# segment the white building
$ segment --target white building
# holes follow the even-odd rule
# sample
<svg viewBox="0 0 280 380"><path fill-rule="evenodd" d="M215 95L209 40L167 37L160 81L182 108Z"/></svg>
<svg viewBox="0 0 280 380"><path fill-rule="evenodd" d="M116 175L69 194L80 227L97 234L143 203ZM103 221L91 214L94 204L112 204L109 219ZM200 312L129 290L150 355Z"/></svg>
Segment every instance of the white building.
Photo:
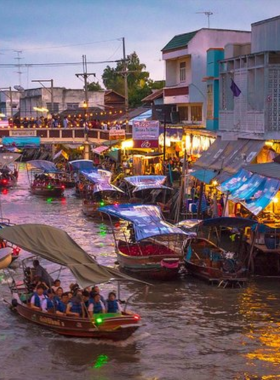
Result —
<svg viewBox="0 0 280 380"><path fill-rule="evenodd" d="M52 103L51 88L40 88L24 90L21 94L20 103L20 113L21 117L37 117L42 115L38 109L39 108L47 109L46 113L58 114L66 110L74 110L83 107L85 102L85 94L84 90L76 89L70 89L55 87L53 89L53 101ZM100 108L104 107L105 91L88 91L88 108L96 107Z"/></svg>
<svg viewBox="0 0 280 380"><path fill-rule="evenodd" d="M220 94L219 117L219 129L225 137L234 134L235 138L237 137L261 139L280 139L280 38L276 38L280 35L280 16L252 24L252 37L251 52L247 46L244 52L244 46L227 46L225 50L225 59L220 64ZM231 89L232 79L241 92L239 96L234 96Z"/></svg>
<svg viewBox="0 0 280 380"><path fill-rule="evenodd" d="M174 110L179 112L179 120L188 125L198 125L205 126L207 89L206 83L201 80L206 76L207 52L208 48L222 48L229 43L247 43L251 41L251 32L230 30L214 29L203 29L175 36L168 43L162 50L162 57L166 64L166 86L164 89L164 104L174 104Z"/></svg>
<svg viewBox="0 0 280 380"><path fill-rule="evenodd" d="M19 111L20 101L20 94L18 91L14 91L10 89L4 90L0 89L0 113L4 115L5 118L9 118L13 116Z"/></svg>

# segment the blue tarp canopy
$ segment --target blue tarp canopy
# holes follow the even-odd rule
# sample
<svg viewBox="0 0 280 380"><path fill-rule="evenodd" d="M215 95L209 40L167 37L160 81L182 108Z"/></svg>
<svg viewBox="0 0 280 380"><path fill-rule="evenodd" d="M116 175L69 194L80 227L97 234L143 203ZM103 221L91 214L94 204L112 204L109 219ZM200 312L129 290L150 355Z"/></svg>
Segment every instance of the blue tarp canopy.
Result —
<svg viewBox="0 0 280 380"><path fill-rule="evenodd" d="M94 184L94 186L93 193L109 191L113 191L124 192L118 188L110 183L112 173L106 170L100 169L96 169L90 172L86 171L81 171L81 175L82 173L86 178L88 180Z"/></svg>
<svg viewBox="0 0 280 380"><path fill-rule="evenodd" d="M23 137L3 137L2 140L2 144L6 147L32 147L32 148L41 146L40 145L40 137L25 137L21 136Z"/></svg>
<svg viewBox="0 0 280 380"><path fill-rule="evenodd" d="M206 169L198 169L193 172L189 173L192 174L190 175L196 178L202 182L209 184L214 177L219 173L212 170Z"/></svg>
<svg viewBox="0 0 280 380"><path fill-rule="evenodd" d="M89 170L94 168L94 165L92 160L89 160L82 159L78 160L70 161L69 163L71 166L73 170Z"/></svg>
<svg viewBox="0 0 280 380"><path fill-rule="evenodd" d="M164 185L165 182L167 177L162 175L143 175L139 176L135 176L127 177L126 176L125 181L136 188L133 191L133 193L140 191L150 189L148 190L161 189L172 190L172 189Z"/></svg>
<svg viewBox="0 0 280 380"><path fill-rule="evenodd" d="M134 228L136 241L140 241L146 239L154 237L170 235L175 235L183 240L189 236L179 228L168 223L162 219L160 208L158 206L150 205L122 204L120 205L112 205L106 206L99 208L99 212L100 211L114 217L128 221L132 223Z"/></svg>
<svg viewBox="0 0 280 380"><path fill-rule="evenodd" d="M27 162L27 170L38 170L47 173L58 173L59 171L53 162L48 161L44 160L32 160Z"/></svg>
<svg viewBox="0 0 280 380"><path fill-rule="evenodd" d="M256 174L251 173L243 169L230 179L221 184L222 185L218 188L222 191L228 191L230 194L229 199L240 203L251 212L255 215L258 215L264 208L268 206L277 193L280 187L280 181L276 179L266 177Z"/></svg>

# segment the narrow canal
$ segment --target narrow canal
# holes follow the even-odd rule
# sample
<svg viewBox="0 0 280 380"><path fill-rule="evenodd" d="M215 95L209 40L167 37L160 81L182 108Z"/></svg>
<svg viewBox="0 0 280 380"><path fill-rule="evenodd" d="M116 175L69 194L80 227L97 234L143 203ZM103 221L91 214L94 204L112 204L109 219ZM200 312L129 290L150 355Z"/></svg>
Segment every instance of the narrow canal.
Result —
<svg viewBox="0 0 280 380"><path fill-rule="evenodd" d="M129 379L142 380L168 380L193 379L197 380L222 379L280 379L280 303L279 280L252 281L245 289L219 289L191 278L185 277L180 280L151 287L147 295L140 285L128 284L123 286L123 298L137 291L129 307L142 315L143 327L126 342L117 343L59 337L51 332L26 322L11 312L1 300L9 297L9 289L3 280L0 286L0 380L19 380L25 376L31 380L64 379L125 380ZM40 198L29 194L26 173L21 166L18 187L0 196L3 217L10 218L13 223L44 223L64 229L89 253L95 255L100 263L113 266L116 259L110 229L106 224L98 223L84 217L81 211L81 200L74 197L72 189L66 191L65 198L58 200ZM115 285L101 285L101 289L105 296ZM62 282L69 284L73 280L65 274Z"/></svg>

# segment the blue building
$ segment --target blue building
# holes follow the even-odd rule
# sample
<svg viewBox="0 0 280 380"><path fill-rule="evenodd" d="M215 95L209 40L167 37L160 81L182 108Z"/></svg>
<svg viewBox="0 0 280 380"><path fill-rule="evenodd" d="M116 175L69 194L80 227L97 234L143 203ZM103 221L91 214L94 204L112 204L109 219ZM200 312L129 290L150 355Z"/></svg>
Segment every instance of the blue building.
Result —
<svg viewBox="0 0 280 380"><path fill-rule="evenodd" d="M206 130L217 131L219 128L219 61L224 59L224 49L220 48L211 48L207 50L207 58L206 75L208 75L204 79L207 83L207 98L206 121Z"/></svg>

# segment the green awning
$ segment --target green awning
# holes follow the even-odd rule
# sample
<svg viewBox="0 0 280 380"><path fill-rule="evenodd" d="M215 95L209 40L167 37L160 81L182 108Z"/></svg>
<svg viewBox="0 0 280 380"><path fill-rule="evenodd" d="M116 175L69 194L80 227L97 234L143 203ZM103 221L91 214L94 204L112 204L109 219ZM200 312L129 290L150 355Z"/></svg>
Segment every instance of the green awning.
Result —
<svg viewBox="0 0 280 380"><path fill-rule="evenodd" d="M209 184L214 177L217 176L218 172L215 172L211 170L207 169L199 169L195 171L190 173L191 175L192 176L196 178L202 182Z"/></svg>

